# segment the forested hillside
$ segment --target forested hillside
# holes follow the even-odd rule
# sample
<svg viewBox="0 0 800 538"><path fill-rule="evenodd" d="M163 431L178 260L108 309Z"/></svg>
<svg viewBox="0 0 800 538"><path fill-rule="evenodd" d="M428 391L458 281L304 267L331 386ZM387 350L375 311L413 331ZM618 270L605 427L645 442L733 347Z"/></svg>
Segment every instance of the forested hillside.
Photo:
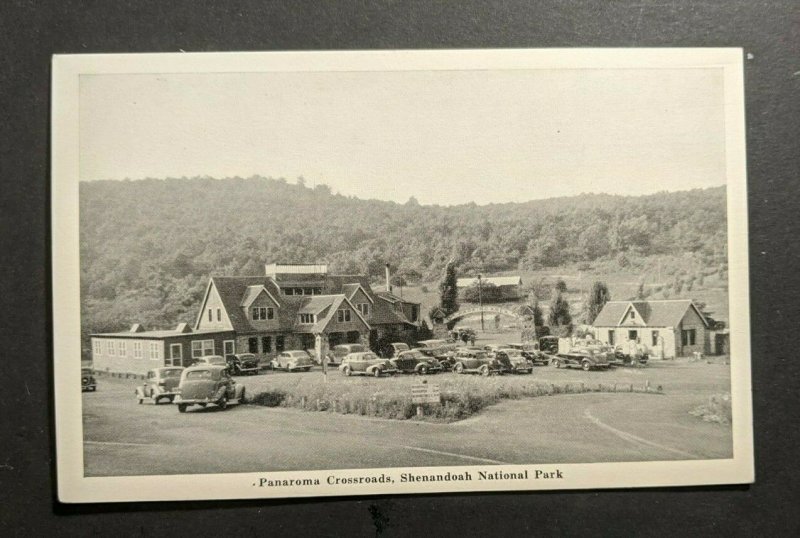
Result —
<svg viewBox="0 0 800 538"><path fill-rule="evenodd" d="M180 321L192 321L209 275L262 275L264 262L328 262L334 272L370 274L380 279L387 261L407 282L438 281L448 259L455 258L461 275L480 270L486 274L507 270L533 270L577 261L691 252L712 262L723 256L726 243L725 187L637 197L586 194L574 197L492 205L422 206L412 197L404 204L334 195L325 184L311 188L275 178L215 178L83 182L80 187L81 279L83 333L117 330L136 320L150 327L169 326Z"/></svg>

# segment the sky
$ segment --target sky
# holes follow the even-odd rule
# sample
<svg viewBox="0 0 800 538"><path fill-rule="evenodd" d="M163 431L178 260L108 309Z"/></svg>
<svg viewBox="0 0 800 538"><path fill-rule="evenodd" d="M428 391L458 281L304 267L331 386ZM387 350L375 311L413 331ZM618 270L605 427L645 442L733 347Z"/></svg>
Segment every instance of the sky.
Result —
<svg viewBox="0 0 800 538"><path fill-rule="evenodd" d="M574 195L586 192L635 195L725 185L724 108L722 69L573 69L190 74L130 74L82 75L80 81L80 180L209 176L218 178L257 175L286 178L290 183L303 176L309 186L323 182L340 194L402 202L413 196L422 204L498 203Z"/></svg>

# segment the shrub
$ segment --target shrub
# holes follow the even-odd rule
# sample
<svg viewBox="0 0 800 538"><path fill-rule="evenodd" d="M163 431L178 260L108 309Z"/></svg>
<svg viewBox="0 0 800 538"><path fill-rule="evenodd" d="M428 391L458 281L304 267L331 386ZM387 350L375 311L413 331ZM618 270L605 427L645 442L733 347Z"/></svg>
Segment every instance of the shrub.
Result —
<svg viewBox="0 0 800 538"><path fill-rule="evenodd" d="M690 414L700 418L704 421L722 424L728 424L732 423L731 394L729 393L714 394L709 398L706 404L700 405L693 409Z"/></svg>

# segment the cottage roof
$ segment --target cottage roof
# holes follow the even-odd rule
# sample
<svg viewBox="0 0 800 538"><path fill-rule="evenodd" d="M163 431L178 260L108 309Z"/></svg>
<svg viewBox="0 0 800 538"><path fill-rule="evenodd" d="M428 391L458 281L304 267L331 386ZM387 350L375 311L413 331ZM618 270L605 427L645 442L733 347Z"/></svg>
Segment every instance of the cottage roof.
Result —
<svg viewBox="0 0 800 538"><path fill-rule="evenodd" d="M496 286L504 286L521 285L521 276L495 276L493 277L482 277L482 282L492 284ZM478 284L478 280L477 277L465 277L457 279L457 287L462 288Z"/></svg>
<svg viewBox="0 0 800 538"><path fill-rule="evenodd" d="M676 327L684 317L688 309L693 308L707 326L707 321L705 317L697 308L691 300L658 300L654 301L608 301L592 324L596 327L604 327L619 326L624 316L631 307L636 309L646 326L659 327Z"/></svg>

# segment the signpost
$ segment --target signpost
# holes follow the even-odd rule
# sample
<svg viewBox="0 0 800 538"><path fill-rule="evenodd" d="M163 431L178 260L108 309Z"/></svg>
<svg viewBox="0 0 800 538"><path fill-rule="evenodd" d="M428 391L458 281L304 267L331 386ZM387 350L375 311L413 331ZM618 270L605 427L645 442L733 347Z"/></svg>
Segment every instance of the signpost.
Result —
<svg viewBox="0 0 800 538"><path fill-rule="evenodd" d="M412 404L416 404L416 414L419 418L423 415L421 404L432 403L441 403L441 396L439 384L428 384L426 380L411 386Z"/></svg>

